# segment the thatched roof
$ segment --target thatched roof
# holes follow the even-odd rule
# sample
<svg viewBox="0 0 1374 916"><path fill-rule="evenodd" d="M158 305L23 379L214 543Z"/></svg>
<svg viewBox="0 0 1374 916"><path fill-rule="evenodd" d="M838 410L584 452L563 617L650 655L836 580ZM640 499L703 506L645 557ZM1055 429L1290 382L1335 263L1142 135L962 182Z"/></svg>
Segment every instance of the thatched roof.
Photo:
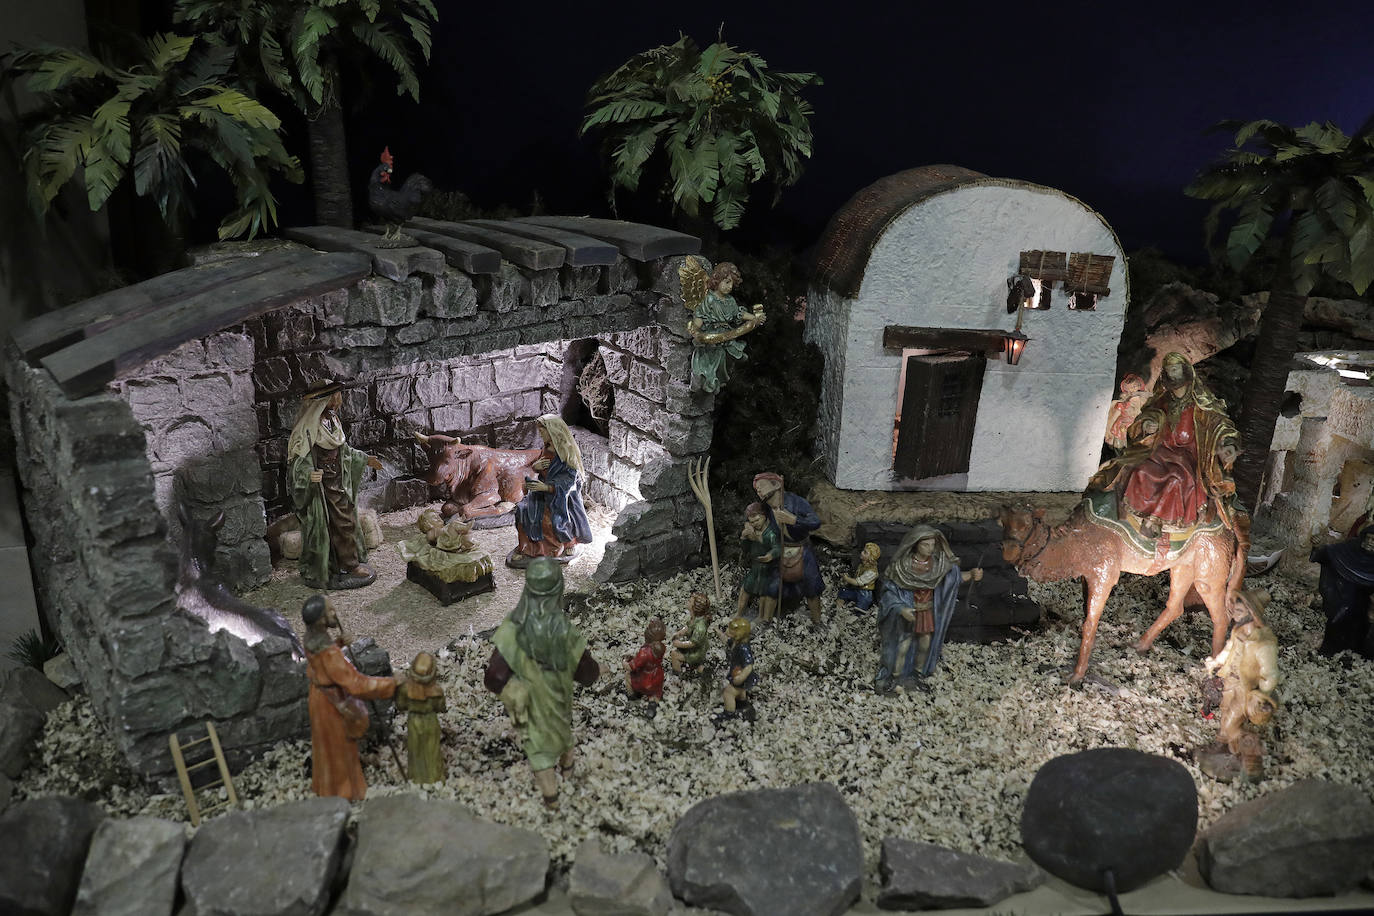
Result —
<svg viewBox="0 0 1374 916"><path fill-rule="evenodd" d="M958 166L945 164L918 167L884 177L859 191L834 214L818 243L812 270L812 282L825 287L848 299L857 298L867 263L874 247L891 223L912 206L937 195L963 186L986 185L1031 189L1054 190L1029 182L995 178Z"/></svg>

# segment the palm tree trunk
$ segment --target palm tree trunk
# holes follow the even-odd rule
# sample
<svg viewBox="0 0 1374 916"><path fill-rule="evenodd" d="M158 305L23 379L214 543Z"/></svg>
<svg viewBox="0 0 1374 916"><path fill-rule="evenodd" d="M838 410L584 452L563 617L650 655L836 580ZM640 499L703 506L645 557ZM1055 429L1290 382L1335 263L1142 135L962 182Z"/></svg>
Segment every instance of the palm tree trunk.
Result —
<svg viewBox="0 0 1374 916"><path fill-rule="evenodd" d="M321 224L352 229L354 225L351 189L348 174L344 124L341 108L336 99L328 99L307 121L309 144L311 181L315 204L316 221Z"/></svg>
<svg viewBox="0 0 1374 916"><path fill-rule="evenodd" d="M1234 475L1239 500L1253 513L1263 473L1268 461L1272 439L1293 356L1296 350L1307 297L1290 292L1272 291L1262 315L1244 400L1237 424L1244 452L1235 465Z"/></svg>

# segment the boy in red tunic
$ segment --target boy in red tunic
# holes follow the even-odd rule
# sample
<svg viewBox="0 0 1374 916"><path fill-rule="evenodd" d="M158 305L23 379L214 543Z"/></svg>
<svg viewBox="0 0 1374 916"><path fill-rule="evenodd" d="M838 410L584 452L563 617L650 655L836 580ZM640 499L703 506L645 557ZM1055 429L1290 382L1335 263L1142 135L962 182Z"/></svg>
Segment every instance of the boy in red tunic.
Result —
<svg viewBox="0 0 1374 916"><path fill-rule="evenodd" d="M663 661L666 648L666 626L660 618L655 617L650 620L645 632L645 643L633 657L627 657L625 663L627 673L625 679L627 693L633 700L645 696L651 701L650 715L655 714L657 702L661 701L663 694L664 675Z"/></svg>

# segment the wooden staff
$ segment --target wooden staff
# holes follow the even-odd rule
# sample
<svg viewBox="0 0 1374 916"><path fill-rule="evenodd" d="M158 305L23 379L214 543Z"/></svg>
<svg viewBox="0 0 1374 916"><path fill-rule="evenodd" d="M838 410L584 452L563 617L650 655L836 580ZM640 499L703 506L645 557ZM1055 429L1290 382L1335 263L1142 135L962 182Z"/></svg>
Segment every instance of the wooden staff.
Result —
<svg viewBox="0 0 1374 916"><path fill-rule="evenodd" d="M705 509L708 540L714 579L714 594L717 605L722 601L716 543L714 529L712 507L708 481L710 458L689 460L688 465L689 482L692 490Z"/></svg>

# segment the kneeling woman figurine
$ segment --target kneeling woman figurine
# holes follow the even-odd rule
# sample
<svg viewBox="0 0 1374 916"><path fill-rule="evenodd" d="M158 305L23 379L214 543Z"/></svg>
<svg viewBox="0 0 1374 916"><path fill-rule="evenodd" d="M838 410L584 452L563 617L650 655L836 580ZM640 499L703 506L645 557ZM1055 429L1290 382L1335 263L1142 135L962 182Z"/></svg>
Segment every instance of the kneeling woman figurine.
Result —
<svg viewBox="0 0 1374 916"><path fill-rule="evenodd" d="M507 556L507 565L514 568L526 568L533 557L551 557L565 563L573 558L578 543L591 543L592 535L582 496L584 473L580 450L565 422L556 415L547 414L537 418L538 429L544 446L542 455L532 466L539 478L526 480L526 493L515 509L518 544Z"/></svg>

